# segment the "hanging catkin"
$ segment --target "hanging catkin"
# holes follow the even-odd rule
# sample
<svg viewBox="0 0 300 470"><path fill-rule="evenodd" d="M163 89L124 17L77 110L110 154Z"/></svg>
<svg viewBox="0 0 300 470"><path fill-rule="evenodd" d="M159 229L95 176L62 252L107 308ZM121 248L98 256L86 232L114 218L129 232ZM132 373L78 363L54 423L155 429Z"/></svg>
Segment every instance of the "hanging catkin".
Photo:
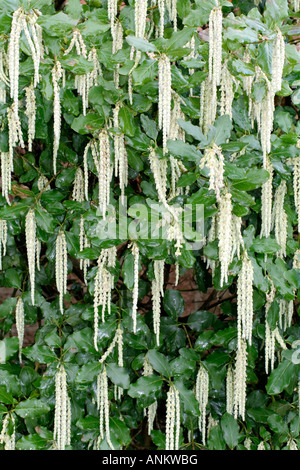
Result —
<svg viewBox="0 0 300 470"><path fill-rule="evenodd" d="M120 21L117 21L115 27L115 31L113 39L113 46L112 50L113 54L115 54L120 50L122 49L123 45L123 29L122 25ZM114 79L115 87L119 89L119 74L120 64L118 63L114 71Z"/></svg>
<svg viewBox="0 0 300 470"><path fill-rule="evenodd" d="M200 89L200 114L199 125L202 132L203 132L206 136L210 126L214 123L217 113L217 86L215 82L211 82L208 77L201 82Z"/></svg>
<svg viewBox="0 0 300 470"><path fill-rule="evenodd" d="M247 252L244 252L242 260L242 265L241 269L239 273L237 284L237 317L238 339L238 350L241 346L242 339L248 341L249 345L251 345L252 339L253 308L253 268L252 263L248 256Z"/></svg>
<svg viewBox="0 0 300 470"><path fill-rule="evenodd" d="M226 376L226 412L230 414L233 414L234 406L234 381L235 379L234 370L232 366L233 365L229 365Z"/></svg>
<svg viewBox="0 0 300 470"><path fill-rule="evenodd" d="M135 35L136 37L144 39L146 27L147 11L147 0L140 0L135 2Z"/></svg>
<svg viewBox="0 0 300 470"><path fill-rule="evenodd" d="M28 119L28 151L31 152L32 150L32 144L35 136L35 132L36 110L36 106L35 93L33 84L30 85L30 86L25 89L26 97L26 108L25 113Z"/></svg>
<svg viewBox="0 0 300 470"><path fill-rule="evenodd" d="M52 70L52 78L54 98L53 99L53 106L54 126L53 149L53 169L55 175L56 173L56 163L59 145L60 140L61 126L61 112L60 93L60 89L59 82L62 77L62 68L60 62L56 61L54 66Z"/></svg>
<svg viewBox="0 0 300 470"><path fill-rule="evenodd" d="M18 145L22 148L25 147L22 134L21 125L20 121L19 116L16 117L14 112L15 108L15 103L13 103L7 110L8 128L9 134L8 141L9 145L10 165L10 171L13 171L13 153L14 147Z"/></svg>
<svg viewBox="0 0 300 470"><path fill-rule="evenodd" d="M107 249L103 249L98 260L98 268L97 273L95 278L94 303L94 346L97 351L98 349L97 343L98 325L98 307L101 306L102 310L102 322L105 322L105 314L107 309L109 316L111 312L111 292L114 286L114 276L110 273L108 268L113 268L115 267L117 251L115 246Z"/></svg>
<svg viewBox="0 0 300 470"><path fill-rule="evenodd" d="M11 203L9 199L9 192L11 189L11 174L12 170L11 163L11 156L9 152L1 152L1 174L2 192L2 196L5 197L7 204L10 206Z"/></svg>
<svg viewBox="0 0 300 470"><path fill-rule="evenodd" d="M24 338L24 305L21 297L19 297L17 301L16 308L16 326L19 343L19 359L20 365L22 362L22 350Z"/></svg>
<svg viewBox="0 0 300 470"><path fill-rule="evenodd" d="M294 202L297 215L298 228L299 226L300 228L300 156L299 156L292 158L293 172L293 184ZM298 148L300 148L300 139L299 141L299 146L297 145Z"/></svg>
<svg viewBox="0 0 300 470"><path fill-rule="evenodd" d="M159 59L158 63L159 95L158 110L158 114L159 128L162 129L163 137L163 152L166 153L167 151L167 139L169 135L170 131L171 115L171 97L172 93L171 84L171 69L170 60L166 54L162 54Z"/></svg>
<svg viewBox="0 0 300 470"><path fill-rule="evenodd" d="M218 6L212 9L210 13L209 20L209 78L208 76L209 81L216 85L220 85L221 75L222 51L222 22L223 18L222 13L222 8Z"/></svg>
<svg viewBox="0 0 300 470"><path fill-rule="evenodd" d="M92 87L97 85L99 76L102 76L102 71L97 52L96 48L93 46L88 55L88 61L92 62L94 66L94 69L86 74L86 94L88 98L88 95L89 91Z"/></svg>
<svg viewBox="0 0 300 470"><path fill-rule="evenodd" d="M7 224L6 220L0 219L0 272L2 269L2 257L6 255L6 251L7 235Z"/></svg>
<svg viewBox="0 0 300 470"><path fill-rule="evenodd" d="M195 387L195 395L197 400L199 404L200 416L198 422L199 429L202 434L202 439L203 445L205 445L206 439L206 408L208 403L209 389L209 377L208 373L203 364L201 364L197 375Z"/></svg>
<svg viewBox="0 0 300 470"><path fill-rule="evenodd" d="M91 148L92 154L94 161L98 174L99 208L102 213L104 220L106 216L106 211L108 206L110 202L110 185L112 177L112 168L110 162L110 147L109 138L108 134L107 129L103 128L99 134L98 139L94 139L91 143Z"/></svg>
<svg viewBox="0 0 300 470"><path fill-rule="evenodd" d="M154 260L153 265L154 263L154 278L152 282L152 289L153 319L153 323L154 333L156 336L156 341L158 347L159 345L160 324L161 306L161 299L164 295L164 264L165 264L164 260Z"/></svg>
<svg viewBox="0 0 300 470"><path fill-rule="evenodd" d="M275 93L281 90L282 82L282 76L284 64L285 56L285 46L284 39L280 30L278 30L276 36L273 46L272 59L272 78L271 85L273 93Z"/></svg>
<svg viewBox="0 0 300 470"><path fill-rule="evenodd" d="M119 182L121 193L121 203L124 204L125 200L125 188L128 183L128 166L127 153L125 145L125 139L124 134L116 134L114 137L114 142L115 164L115 176L118 177L119 175ZM115 107L113 112L114 116L114 127L119 128L119 111L122 103L117 103Z"/></svg>
<svg viewBox="0 0 300 470"><path fill-rule="evenodd" d="M35 302L35 274L36 252L36 228L35 213L33 209L29 209L29 210L26 216L25 224L26 246L28 263L29 275L31 287L31 296L32 306Z"/></svg>
<svg viewBox="0 0 300 470"><path fill-rule="evenodd" d="M273 172L273 168L269 158L266 159L266 165L265 169L269 172L270 175L268 180L262 185L261 208L261 215L262 223L261 228L260 237L269 237L271 232L272 224L272 202Z"/></svg>
<svg viewBox="0 0 300 470"><path fill-rule="evenodd" d="M3 420L2 426L2 430L0 436L0 443L4 445L4 449L7 450L15 450L15 420L13 415L11 413L9 416L8 412ZM8 432L9 423L10 421L12 422L13 430L12 434Z"/></svg>
<svg viewBox="0 0 300 470"><path fill-rule="evenodd" d="M85 117L88 104L88 94L89 88L88 90L87 84L90 80L89 72L88 74L75 75L75 86L78 93L82 98L83 114ZM65 56L70 53L75 46L77 55L83 57L87 60L87 49L84 42L81 34L79 30L75 29L69 46L64 53ZM96 74L97 70L98 65L96 65ZM97 60L97 58L94 59ZM94 70L95 73L95 67Z"/></svg>
<svg viewBox="0 0 300 470"><path fill-rule="evenodd" d="M236 254L238 260L240 257L240 252L241 248L244 248L244 243L241 231L242 223L242 218L237 216L234 214L232 214L232 245L231 262Z"/></svg>
<svg viewBox="0 0 300 470"><path fill-rule="evenodd" d="M150 166L154 179L159 201L168 207L166 199L167 185L167 173L166 160L158 158L156 154L155 149L151 147L149 154L149 160Z"/></svg>
<svg viewBox="0 0 300 470"><path fill-rule="evenodd" d="M224 170L224 158L222 153L222 149L215 144L213 144L211 148L206 148L203 156L200 163L200 170L205 166L209 169L209 189L214 191L216 195L218 201L220 201L220 191L224 186L223 178Z"/></svg>
<svg viewBox="0 0 300 470"><path fill-rule="evenodd" d="M19 72L20 50L20 39L22 31L23 31L29 46L34 67L34 75L33 86L36 87L40 80L39 71L40 61L43 56L43 52L41 28L36 22L37 18L41 15L37 10L31 10L33 11L26 14L22 6L13 13L13 16L8 49L9 78L10 82L10 95L13 100L14 108L14 118L17 122L19 119L18 113L19 105Z"/></svg>
<svg viewBox="0 0 300 470"><path fill-rule="evenodd" d="M282 180L275 192L273 208L272 217L272 229L274 229L275 236L276 242L280 245L280 249L276 255L282 258L286 256L287 230L287 214L284 208L284 201L287 189L285 180Z"/></svg>
<svg viewBox="0 0 300 470"><path fill-rule="evenodd" d="M65 236L64 232L60 230L56 239L55 267L56 279L56 283L57 289L59 293L59 306L61 314L63 314L63 307L64 309L63 301L63 297L67 292L67 273L68 269L67 262L67 245Z"/></svg>
<svg viewBox="0 0 300 470"><path fill-rule="evenodd" d="M122 331L120 327L119 325L112 341L109 346L105 352L101 357L99 360L99 363L104 363L108 357L112 352L113 351L115 346L120 343L120 338L122 338Z"/></svg>
<svg viewBox="0 0 300 470"><path fill-rule="evenodd" d="M219 253L219 260L221 264L221 275L220 286L222 287L224 282L227 283L228 281L228 273L229 265L231 260L232 246L232 211L231 194L228 192L221 196L219 203L218 214L218 235L219 243L218 241Z"/></svg>
<svg viewBox="0 0 300 470"><path fill-rule="evenodd" d="M265 315L265 370L267 375L269 372L269 362L271 362L271 371L274 367L275 355L275 335L272 333L267 320L269 310L275 298L276 290L273 281L269 281L271 282L271 286L269 290L266 294Z"/></svg>
<svg viewBox="0 0 300 470"><path fill-rule="evenodd" d="M169 390L167 394L166 413L166 441L165 450L179 450L180 421L180 404L179 393L174 384L170 384Z"/></svg>
<svg viewBox="0 0 300 470"><path fill-rule="evenodd" d="M225 114L229 115L232 120L232 105L234 98L234 87L235 83L234 78L231 74L228 69L228 63L227 61L222 65L221 72L221 96L220 111L220 115L225 115Z"/></svg>
<svg viewBox="0 0 300 470"><path fill-rule="evenodd" d="M152 404L145 408L144 409L144 416L147 416L148 422L148 435L150 436L153 429L153 426L157 410L158 404L156 399ZM153 374L153 369L151 365L148 360L147 356L145 356L143 367L143 376L148 376Z"/></svg>
<svg viewBox="0 0 300 470"><path fill-rule="evenodd" d="M97 378L97 407L99 411L100 419L100 427L99 429L100 433L99 444L105 437L108 444L111 449L114 450L113 444L112 444L110 435L109 416L109 409L108 386L108 380L105 365L102 371Z"/></svg>
<svg viewBox="0 0 300 470"><path fill-rule="evenodd" d="M71 404L70 399L68 395L67 388L67 377L65 369L61 363L55 375L55 406L54 427L54 431L53 438L56 444L58 450L65 450L66 446L70 445L71 441Z"/></svg>
<svg viewBox="0 0 300 470"><path fill-rule="evenodd" d="M8 64L7 55L4 50L0 50L0 103L6 103L7 95L6 91L6 87L10 88L9 87L8 68Z"/></svg>
<svg viewBox="0 0 300 470"><path fill-rule="evenodd" d="M79 166L76 171L74 182L73 189L72 197L74 201L80 202L84 202L84 176L82 171ZM81 214L79 228L80 226L79 239L80 251L90 246L89 240L87 238L85 234L84 223L84 219ZM86 284L86 279L87 269L90 264L90 259L80 259L80 269L83 270L84 278Z"/></svg>
<svg viewBox="0 0 300 470"><path fill-rule="evenodd" d="M243 421L245 418L246 389L247 383L247 344L245 340L241 340L240 347L237 351L236 356L235 370L234 381L234 416L236 420L240 415Z"/></svg>
<svg viewBox="0 0 300 470"><path fill-rule="evenodd" d="M134 263L134 283L132 299L133 304L132 307L133 331L135 333L136 333L137 323L137 311L138 303L139 281L139 249L138 245L134 242L133 241L131 249L133 257Z"/></svg>

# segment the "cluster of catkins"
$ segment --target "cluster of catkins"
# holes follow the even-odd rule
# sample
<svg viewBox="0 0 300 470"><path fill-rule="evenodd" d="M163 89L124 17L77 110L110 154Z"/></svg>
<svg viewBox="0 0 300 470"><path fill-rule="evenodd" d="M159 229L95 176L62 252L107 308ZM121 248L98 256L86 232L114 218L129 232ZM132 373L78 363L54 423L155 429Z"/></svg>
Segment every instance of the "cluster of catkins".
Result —
<svg viewBox="0 0 300 470"><path fill-rule="evenodd" d="M242 235L242 219L233 213L232 195L226 185L222 148L213 143L204 150L199 169L208 171L209 187L216 195L217 207L206 242L218 240L219 260L221 271L220 287L228 284L231 262L236 256L241 265L237 282L237 323L238 337L235 364L228 367L226 382L226 411L245 420L248 345L251 346L253 315L253 285L254 271L251 257L246 251ZM11 178L15 146L25 147L19 114L19 81L20 37L24 33L30 49L34 67L32 82L25 89L25 112L28 122L28 151L32 151L35 136L36 108L35 89L40 81L39 65L45 53L41 28L36 20L42 15L37 9L27 12L21 7L14 12L7 52L0 50L0 103L6 103L8 88L12 102L7 109L9 136L9 151L1 153L2 194L10 205ZM262 215L261 237L268 237L273 230L279 247L277 257L286 257L287 217L284 202L287 189L284 180L277 186L273 200L273 169L270 157L275 95L281 88L285 56L285 43L281 31L277 29L273 42L271 81L257 65L254 75L243 78L243 86L249 101L249 115L260 136L263 168L268 171L269 177L262 187L261 211ZM182 209L170 204L170 200L184 193L176 184L187 169L181 161L168 153L168 139L185 141L185 134L178 122L184 119L180 96L172 90L172 71L170 59L166 53L158 55L147 54L158 61L158 125L162 133L163 159L152 146L149 150L149 162L159 200L169 215L168 241L174 242L176 258L180 256L184 241L181 224ZM72 198L79 203L89 199L89 152L92 157L98 176L99 211L105 220L111 196L111 185L113 172L118 179L123 203L128 182L128 166L125 135L117 131L110 140L110 126L119 129L119 114L123 105L121 101L114 106L112 122L107 122L104 128L96 132L85 148L83 158L83 169L77 168L74 182ZM206 136L218 113L232 117L232 103L239 84L230 72L228 61L222 62L222 7L216 2L209 15L209 57L207 78L200 83L200 129ZM98 352L98 328L100 307L103 323L111 311L111 303L117 254L116 246L102 250L98 259L94 287L94 347ZM97 406L100 418L98 449L104 437L112 450L109 421L109 389L106 360L118 347L118 366L123 367L123 329L119 322L113 341L99 359L101 370L97 379ZM64 365L60 363L55 374L55 393L54 448L64 450L71 442L71 403L68 392L67 375ZM156 27L156 36L164 37L165 16L167 13L177 31L177 0L151 0L151 7L157 7L160 17L159 28L154 25L152 8L148 15L148 0L135 1L135 37L142 39L149 38ZM90 72L75 76L75 89L82 98L83 115L86 115L89 105L88 93L102 74L97 52L94 46L88 51L80 30L75 28L64 56L75 53L93 64ZM293 313L293 303L280 299L280 319L274 331L267 322L268 310L277 295L272 281L267 295L266 312L265 358L266 372L274 368L276 340L282 349L286 347L279 330L290 325ZM61 111L60 92L65 86L66 74L60 61L56 58L52 71L53 99L53 171L56 175L61 132ZM180 394L174 383L170 382L166 402L166 450L174 450L180 447ZM39 269L40 243L36 235L35 207L28 209L25 222L26 244L32 305L35 303L35 270ZM206 410L209 397L209 374L202 362L199 367L194 390L200 413L198 425L204 446L211 427L218 425L210 415L207 426ZM64 312L64 295L67 291L68 259L66 235L62 226L57 235L55 246L55 271L60 313ZM157 346L160 342L161 301L164 295L164 260L154 260L152 285L153 325ZM140 258L139 244L134 239L129 246L133 260L133 276L132 309L133 333L137 331ZM112 51L114 55L123 47L123 28L118 16L118 0L108 0L107 4L113 42ZM16 326L19 339L19 360L22 361L22 347L24 336L24 305L21 295L16 303ZM296 210L300 222L300 157L295 157L292 162L294 173L293 185ZM130 56L132 67L128 75L128 87L129 103L133 103L133 73L141 59L141 52L132 47ZM13 415L4 418L0 441L8 449L14 449L15 433L7 434L9 419L14 423ZM2 257L6 255L7 225L5 220L0 220L0 269L2 269ZM152 431L158 404L156 400L143 411L148 419L148 433ZM263 100L257 104L252 97L253 84L263 82L266 90ZM84 217L80 216L79 225L80 251L90 246L85 232ZM196 58L195 36L186 45L191 51L185 59ZM41 174L37 185L41 193L49 188L49 181ZM149 376L154 371L146 356L142 375ZM80 264L85 281L90 260L81 259ZM119 88L119 63L114 70L114 87ZM123 389L115 386L115 399L121 399ZM214 272L217 262L207 259L207 266ZM244 56L245 63L251 63L251 52L246 50ZM299 260L296 252L293 267L299 267ZM299 11L299 1L294 0L294 10ZM176 262L176 285L178 281L178 262ZM291 439L290 448L296 447ZM258 448L264 449L263 441Z"/></svg>

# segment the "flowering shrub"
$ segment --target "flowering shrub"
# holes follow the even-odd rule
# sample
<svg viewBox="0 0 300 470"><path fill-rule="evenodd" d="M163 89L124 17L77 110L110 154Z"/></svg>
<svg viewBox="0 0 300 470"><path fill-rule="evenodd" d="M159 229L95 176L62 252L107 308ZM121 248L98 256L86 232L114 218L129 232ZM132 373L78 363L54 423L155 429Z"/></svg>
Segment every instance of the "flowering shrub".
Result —
<svg viewBox="0 0 300 470"><path fill-rule="evenodd" d="M297 449L300 444L300 391L298 291L300 280L299 220L300 216L300 71L298 51L300 0L231 1L225 0L98 0L65 2L62 11L52 0L0 0L0 138L2 193L0 201L0 286L12 288L14 294L0 305L0 408L2 423L0 443L4 449L223 449ZM179 280L191 270L201 299L201 310L187 314ZM35 325L34 341L24 344L26 329Z"/></svg>

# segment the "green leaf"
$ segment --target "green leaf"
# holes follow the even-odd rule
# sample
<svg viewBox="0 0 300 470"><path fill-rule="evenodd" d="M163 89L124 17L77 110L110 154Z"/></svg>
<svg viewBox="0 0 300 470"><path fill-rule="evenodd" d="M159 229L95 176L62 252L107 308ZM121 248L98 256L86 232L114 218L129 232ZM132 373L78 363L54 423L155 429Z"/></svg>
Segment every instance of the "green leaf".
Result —
<svg viewBox="0 0 300 470"><path fill-rule="evenodd" d="M284 390L290 387L297 382L298 378L298 374L299 366L293 363L286 359L278 365L278 367L273 370L270 375L266 387L267 393L270 395L275 395L280 393Z"/></svg>
<svg viewBox="0 0 300 470"><path fill-rule="evenodd" d="M16 406L14 411L21 417L24 418L35 418L41 416L42 416L50 411L50 408L48 404L42 400L37 399L33 398L30 398L26 400L21 402Z"/></svg>
<svg viewBox="0 0 300 470"><path fill-rule="evenodd" d="M129 375L125 368L121 367L114 363L107 363L106 366L107 374L111 381L116 385L124 389L128 389L130 385L130 380Z"/></svg>
<svg viewBox="0 0 300 470"><path fill-rule="evenodd" d="M199 164L201 159L201 153L196 150L195 146L189 144L184 142L181 140L171 141L173 140L168 140L167 142L167 146L170 153L176 158L182 158L195 162Z"/></svg>
<svg viewBox="0 0 300 470"><path fill-rule="evenodd" d="M148 406L155 401L161 388L163 383L163 379L157 376L153 375L148 375L150 376L141 377L133 384L131 384L128 391L128 395L139 400L142 400L141 403L142 406Z"/></svg>
<svg viewBox="0 0 300 470"><path fill-rule="evenodd" d="M77 24L77 20L71 18L63 12L60 12L53 15L43 15L38 18L37 23L42 27L44 31L51 35L56 36L61 36L63 31L65 35L65 33L72 30L75 25Z"/></svg>
<svg viewBox="0 0 300 470"><path fill-rule="evenodd" d="M143 52L157 52L157 48L156 48L155 44L149 42L145 40L144 39L129 35L129 36L126 37L126 40L130 46L133 46L134 48Z"/></svg>
<svg viewBox="0 0 300 470"><path fill-rule="evenodd" d="M35 216L37 225L43 230L48 233L53 233L56 224L54 219L48 212L44 210L41 206L37 205L35 209Z"/></svg>
<svg viewBox="0 0 300 470"><path fill-rule="evenodd" d="M235 448L237 446L240 435L239 432L239 428L238 424L236 420L231 414L227 413L226 413L222 416L221 421L221 426L226 444L230 447L231 450Z"/></svg>
<svg viewBox="0 0 300 470"><path fill-rule="evenodd" d="M84 364L77 374L75 381L79 384L83 384L93 382L94 380L101 371L102 367L98 360L98 362L88 364Z"/></svg>
<svg viewBox="0 0 300 470"><path fill-rule="evenodd" d="M199 416L200 414L199 407L199 403L198 403L192 390L188 390L182 382L181 380L174 380L174 383L179 393L181 399L183 403L185 412L194 416Z"/></svg>
<svg viewBox="0 0 300 470"><path fill-rule="evenodd" d="M148 359L153 369L165 377L170 377L170 366L167 359L166 358L163 354L153 349L148 351L147 356Z"/></svg>
<svg viewBox="0 0 300 470"><path fill-rule="evenodd" d="M164 308L166 312L170 317L175 319L182 316L184 312L185 306L184 300L180 292L176 290L171 289L167 289L165 292L163 302Z"/></svg>
<svg viewBox="0 0 300 470"><path fill-rule="evenodd" d="M81 115L77 118L74 119L71 125L71 128L76 132L83 135L93 133L94 131L102 128L104 124L104 118L96 114L88 114L85 116Z"/></svg>
<svg viewBox="0 0 300 470"><path fill-rule="evenodd" d="M271 254L276 253L279 249L280 251L280 246L276 241L276 240L270 237L266 238L267 237L260 237L262 238L256 237L251 247L251 251L255 251L257 253L267 253Z"/></svg>
<svg viewBox="0 0 300 470"><path fill-rule="evenodd" d="M54 362L56 360L56 356L52 350L48 347L44 345L39 345L35 344L33 345L23 349L23 354L31 360L42 364L46 364Z"/></svg>
<svg viewBox="0 0 300 470"><path fill-rule="evenodd" d="M221 145L225 143L230 137L231 132L232 128L232 123L230 117L227 115L223 115L216 119L216 120L213 126L211 126L209 130L207 135L207 139L209 143L213 142L217 145Z"/></svg>
<svg viewBox="0 0 300 470"><path fill-rule="evenodd" d="M31 435L23 436L17 441L16 445L16 449L19 450L40 450L45 448L48 443L47 439L41 437L37 434L29 434Z"/></svg>

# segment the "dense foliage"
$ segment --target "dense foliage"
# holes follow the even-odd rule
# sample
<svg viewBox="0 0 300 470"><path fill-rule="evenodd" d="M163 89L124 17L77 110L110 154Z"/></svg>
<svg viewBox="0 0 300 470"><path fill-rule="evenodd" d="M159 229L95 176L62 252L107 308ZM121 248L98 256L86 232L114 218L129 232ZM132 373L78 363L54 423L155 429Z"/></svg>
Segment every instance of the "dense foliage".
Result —
<svg viewBox="0 0 300 470"><path fill-rule="evenodd" d="M61 12L52 0L0 0L0 140L2 183L0 210L1 286L13 288L13 295L0 305L1 354L6 360L0 366L0 412L4 426L0 438L3 448L35 449L235 449L286 449L300 446L299 359L300 330L297 294L300 286L298 221L300 216L300 65L297 41L300 34L298 3L285 0L239 1L215 0L181 0L177 2L146 1L146 22L142 25L144 0L140 2L140 16L136 18L135 0L113 2L105 0L69 0ZM182 238L175 219L184 205L203 208L205 243L194 244L195 227ZM185 316L185 302L180 292L180 278L191 269L203 302L202 309ZM22 6L25 20L20 36L19 67L9 59L17 49L11 43L13 14ZM164 209L173 217L167 236L150 237L156 217ZM33 344L18 350L25 322L25 329L37 326ZM222 11L223 17L221 44L217 29ZM34 43L34 30L42 36ZM120 214L125 199L127 212ZM219 58L223 68L217 71Z"/></svg>

